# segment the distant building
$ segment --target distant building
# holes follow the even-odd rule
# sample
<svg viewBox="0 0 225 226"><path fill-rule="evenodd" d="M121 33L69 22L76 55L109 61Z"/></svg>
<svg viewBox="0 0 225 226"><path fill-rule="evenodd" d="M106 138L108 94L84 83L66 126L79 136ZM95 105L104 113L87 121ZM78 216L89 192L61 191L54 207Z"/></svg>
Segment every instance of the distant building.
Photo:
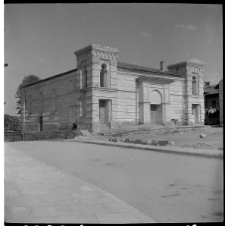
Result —
<svg viewBox="0 0 225 226"><path fill-rule="evenodd" d="M77 59L77 68L73 70L47 78L26 86L22 101L26 107L22 111L22 117L25 109L25 122L26 131L35 131L65 129L71 128L72 124L76 123L79 128L84 128L97 131L106 128L114 128L129 124L133 125L153 123L160 124L165 124L169 122L173 119L177 119L182 125L197 124L203 124L205 118L203 89L204 83L203 74L204 66L201 62L191 61L182 62L168 66L168 70L165 72L161 61L160 69L125 63L118 61L118 49L99 45L93 44L75 52Z"/></svg>
<svg viewBox="0 0 225 226"><path fill-rule="evenodd" d="M215 89L218 89L219 91L219 110L220 120L220 124L223 124L223 79L221 79L219 83L216 85Z"/></svg>

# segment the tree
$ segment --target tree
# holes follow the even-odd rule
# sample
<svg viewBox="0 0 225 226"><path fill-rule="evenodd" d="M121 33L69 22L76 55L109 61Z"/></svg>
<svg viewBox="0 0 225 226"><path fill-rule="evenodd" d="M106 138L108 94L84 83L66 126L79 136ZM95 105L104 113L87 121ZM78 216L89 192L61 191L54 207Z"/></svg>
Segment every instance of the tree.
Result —
<svg viewBox="0 0 225 226"><path fill-rule="evenodd" d="M7 115L9 114L4 114L4 130L7 131L21 131L21 123L19 117L15 116Z"/></svg>
<svg viewBox="0 0 225 226"><path fill-rule="evenodd" d="M33 75L27 75L29 76L24 76L24 77L21 83L17 89L16 93L15 98L19 98L18 102L17 100L17 105L16 109L18 109L18 114L21 114L21 106L22 108L21 103L22 93L21 91L24 86L34 83L40 80L41 79L37 76Z"/></svg>

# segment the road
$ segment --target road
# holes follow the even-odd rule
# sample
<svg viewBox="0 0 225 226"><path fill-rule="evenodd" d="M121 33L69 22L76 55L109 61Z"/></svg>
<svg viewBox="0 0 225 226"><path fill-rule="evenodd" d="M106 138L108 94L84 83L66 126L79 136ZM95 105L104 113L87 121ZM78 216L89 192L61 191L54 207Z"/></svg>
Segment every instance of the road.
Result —
<svg viewBox="0 0 225 226"><path fill-rule="evenodd" d="M70 174L75 175L97 186L114 195L148 215L157 222L215 222L223 220L223 160L219 159L213 159L182 155L152 152L148 151L105 146L71 142L49 141L30 141L28 142L20 142L10 143L11 146L38 159L56 167Z"/></svg>

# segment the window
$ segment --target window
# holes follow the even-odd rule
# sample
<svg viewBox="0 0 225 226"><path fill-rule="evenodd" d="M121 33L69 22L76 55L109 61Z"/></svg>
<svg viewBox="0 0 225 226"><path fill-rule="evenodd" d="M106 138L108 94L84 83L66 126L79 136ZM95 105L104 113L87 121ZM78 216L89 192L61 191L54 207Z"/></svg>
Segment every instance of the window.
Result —
<svg viewBox="0 0 225 226"><path fill-rule="evenodd" d="M87 86L87 67L84 67L83 70L83 88L86 88Z"/></svg>
<svg viewBox="0 0 225 226"><path fill-rule="evenodd" d="M39 94L39 113L42 114L43 114L43 94L41 91Z"/></svg>
<svg viewBox="0 0 225 226"><path fill-rule="evenodd" d="M77 80L75 78L73 81L73 89L76 90L76 86Z"/></svg>
<svg viewBox="0 0 225 226"><path fill-rule="evenodd" d="M192 95L197 95L197 85L196 78L197 77L193 76L192 81Z"/></svg>
<svg viewBox="0 0 225 226"><path fill-rule="evenodd" d="M82 111L83 105L82 104L82 100L80 100L80 116L84 115L83 114L83 109Z"/></svg>
<svg viewBox="0 0 225 226"><path fill-rule="evenodd" d="M32 99L31 95L29 95L28 100L28 115L31 115L32 113Z"/></svg>
<svg viewBox="0 0 225 226"><path fill-rule="evenodd" d="M107 65L106 64L102 64L101 66L100 77L100 87L106 87L107 85Z"/></svg>
<svg viewBox="0 0 225 226"><path fill-rule="evenodd" d="M69 80L69 89L70 93L73 92L74 88L73 87L73 80Z"/></svg>

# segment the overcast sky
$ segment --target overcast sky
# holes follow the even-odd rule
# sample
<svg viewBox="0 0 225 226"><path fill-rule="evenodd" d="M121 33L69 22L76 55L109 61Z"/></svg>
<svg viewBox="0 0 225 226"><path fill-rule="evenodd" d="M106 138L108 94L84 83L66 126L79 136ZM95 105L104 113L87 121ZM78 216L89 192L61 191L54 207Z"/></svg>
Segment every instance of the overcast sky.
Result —
<svg viewBox="0 0 225 226"><path fill-rule="evenodd" d="M76 58L73 52L93 43L118 48L120 52L118 57L120 61L147 66L155 68L159 68L161 60L165 61L165 66L194 58L205 62L205 81L209 81L214 84L219 82L222 77L223 72L222 61L223 38L222 31L222 5L213 5L173 4L139 4L26 4L4 5L4 41L5 49L4 62L9 64L4 69L5 74L4 81L4 101L6 102L4 109L6 114L17 115L15 93L24 76L31 74L36 75L42 79L76 68Z"/></svg>

